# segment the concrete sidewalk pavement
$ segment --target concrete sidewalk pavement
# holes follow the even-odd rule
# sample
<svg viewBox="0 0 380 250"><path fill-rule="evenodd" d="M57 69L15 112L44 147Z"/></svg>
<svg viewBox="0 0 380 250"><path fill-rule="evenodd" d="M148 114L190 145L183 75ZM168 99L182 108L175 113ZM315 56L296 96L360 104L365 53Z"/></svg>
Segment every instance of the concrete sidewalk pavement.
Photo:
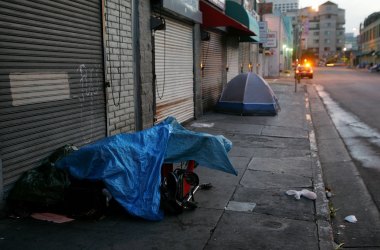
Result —
<svg viewBox="0 0 380 250"><path fill-rule="evenodd" d="M186 211L178 216L166 216L162 222L151 222L120 215L111 215L99 221L75 221L63 224L56 224L30 219L1 219L0 224L0 249L187 249L324 249L333 249L332 233L329 221L329 212L317 152L310 110L308 94L304 86L300 85L296 94L292 83L278 83L281 79L271 85L279 100L282 110L278 115L273 117L261 116L240 116L212 113L205 114L202 118L188 124L187 129L215 134L222 134L234 143L229 156L239 174L235 176L212 170L199 166L196 170L201 182L212 182L213 188L209 190L201 190L194 195L199 207L193 211ZM297 190L308 189L317 192L317 201L305 199L296 200L284 193L291 189Z"/></svg>

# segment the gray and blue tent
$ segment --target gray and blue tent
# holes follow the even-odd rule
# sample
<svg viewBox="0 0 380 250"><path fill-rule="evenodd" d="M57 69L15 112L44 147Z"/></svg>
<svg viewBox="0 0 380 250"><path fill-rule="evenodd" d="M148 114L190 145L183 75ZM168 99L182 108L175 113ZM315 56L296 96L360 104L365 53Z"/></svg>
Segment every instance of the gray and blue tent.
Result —
<svg viewBox="0 0 380 250"><path fill-rule="evenodd" d="M255 73L248 72L250 73L243 73L238 75L228 82L222 93L220 98L216 106L216 110L220 112L244 115L276 115L280 108L278 101L273 91L266 81Z"/></svg>

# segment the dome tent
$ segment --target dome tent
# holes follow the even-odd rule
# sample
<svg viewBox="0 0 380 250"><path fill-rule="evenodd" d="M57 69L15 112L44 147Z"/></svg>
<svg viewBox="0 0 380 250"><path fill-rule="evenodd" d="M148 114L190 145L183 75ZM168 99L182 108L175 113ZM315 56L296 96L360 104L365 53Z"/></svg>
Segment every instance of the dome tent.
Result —
<svg viewBox="0 0 380 250"><path fill-rule="evenodd" d="M251 72L247 73L243 73L238 75L228 82L222 93L220 98L216 106L216 110L220 112L244 115L276 115L280 108L278 101L273 91L264 79L254 73Z"/></svg>

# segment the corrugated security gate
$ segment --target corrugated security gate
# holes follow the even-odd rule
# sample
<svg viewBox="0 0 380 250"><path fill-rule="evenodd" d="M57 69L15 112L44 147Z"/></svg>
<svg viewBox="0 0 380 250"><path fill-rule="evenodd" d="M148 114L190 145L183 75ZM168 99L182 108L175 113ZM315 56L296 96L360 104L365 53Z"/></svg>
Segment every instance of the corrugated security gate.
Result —
<svg viewBox="0 0 380 250"><path fill-rule="evenodd" d="M210 33L210 39L207 41L202 41L202 63L204 67L202 71L202 94L203 110L209 110L213 109L222 91L223 83L223 70L225 70L225 65L223 65L223 38L221 34L214 32L207 31Z"/></svg>
<svg viewBox="0 0 380 250"><path fill-rule="evenodd" d="M193 68L193 26L165 17L166 25L166 30L159 30L155 32L155 61L156 83L156 116L157 122L161 121L168 116L174 116L180 122L186 121L194 117L194 91Z"/></svg>
<svg viewBox="0 0 380 250"><path fill-rule="evenodd" d="M227 82L228 82L233 78L239 74L239 43L237 38L235 37L228 37L227 42L227 63L228 67L227 76Z"/></svg>
<svg viewBox="0 0 380 250"><path fill-rule="evenodd" d="M5 193L23 172L39 165L42 159L48 156L53 150L66 144L72 144L80 146L106 136L105 99L104 92L101 14L101 0L77 1L69 1L63 0L47 1L37 0L33 1L9 0L0 2L0 155L3 167L2 171L4 189Z"/></svg>

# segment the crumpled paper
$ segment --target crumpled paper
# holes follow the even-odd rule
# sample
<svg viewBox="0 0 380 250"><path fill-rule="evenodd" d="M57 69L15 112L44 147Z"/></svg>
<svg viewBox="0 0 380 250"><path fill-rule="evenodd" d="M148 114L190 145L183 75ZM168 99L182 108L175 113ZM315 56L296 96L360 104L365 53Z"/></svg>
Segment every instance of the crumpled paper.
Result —
<svg viewBox="0 0 380 250"><path fill-rule="evenodd" d="M356 223L358 221L355 215L350 215L348 216L347 216L343 219L345 219L345 221L352 223Z"/></svg>
<svg viewBox="0 0 380 250"><path fill-rule="evenodd" d="M286 191L286 194L295 197L295 199L299 200L301 197L302 196L306 198L311 200L315 200L317 197L316 193L313 192L306 189L302 189L301 191L291 190Z"/></svg>

